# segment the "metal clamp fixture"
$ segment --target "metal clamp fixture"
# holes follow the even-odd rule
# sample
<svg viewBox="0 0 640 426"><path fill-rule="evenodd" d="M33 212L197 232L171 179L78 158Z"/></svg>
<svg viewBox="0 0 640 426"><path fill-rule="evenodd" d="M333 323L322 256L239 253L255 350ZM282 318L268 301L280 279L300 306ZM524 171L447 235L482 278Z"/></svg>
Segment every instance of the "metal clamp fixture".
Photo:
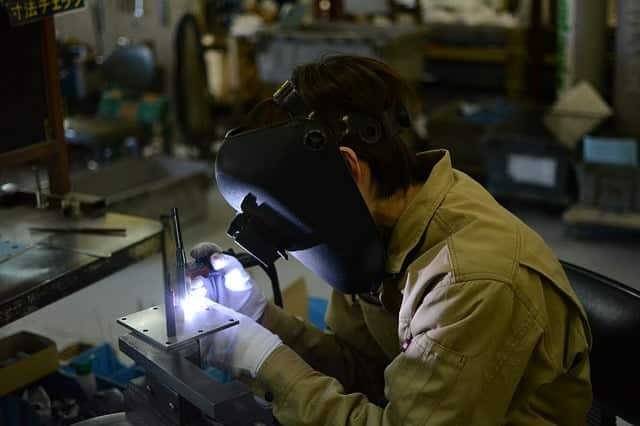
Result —
<svg viewBox="0 0 640 426"><path fill-rule="evenodd" d="M128 328L132 332L119 338L119 349L145 370L146 377L129 385L125 394L129 409L120 424L138 426L152 424L189 426L212 425L268 426L276 424L269 408L258 404L248 388L238 381L222 383L203 371L203 355L201 351L201 340L208 335L238 324L237 319L215 309L213 304L203 306L191 311L181 304L188 292L186 277L188 266L186 262L177 208L172 210L171 219L176 249L176 272L175 287L170 284L171 279L166 279L165 297L166 303L121 317L117 320L118 324ZM236 256L244 266L254 265L258 263L253 257L243 254ZM101 424L98 417L95 424Z"/></svg>

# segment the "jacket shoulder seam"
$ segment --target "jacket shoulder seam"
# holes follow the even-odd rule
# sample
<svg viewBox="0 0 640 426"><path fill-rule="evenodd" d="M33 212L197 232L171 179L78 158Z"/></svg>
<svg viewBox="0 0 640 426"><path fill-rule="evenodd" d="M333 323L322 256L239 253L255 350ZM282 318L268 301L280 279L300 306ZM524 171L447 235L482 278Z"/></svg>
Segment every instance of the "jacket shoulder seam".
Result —
<svg viewBox="0 0 640 426"><path fill-rule="evenodd" d="M482 279L486 277L486 279L493 279L506 282L514 282L518 267L521 248L521 237L519 228L516 225L514 230L515 240L514 255L510 259L512 263L511 268L506 270L503 275L496 273L472 272L461 274L459 270L460 265L455 244L455 233L453 229L437 210L433 217L435 222L447 232L446 244L451 255L451 266L454 279L460 278L461 280Z"/></svg>
<svg viewBox="0 0 640 426"><path fill-rule="evenodd" d="M437 209L434 214L434 219L438 222L440 226L444 228L449 235L453 234L453 230L451 227L442 216L439 211L438 209Z"/></svg>
<svg viewBox="0 0 640 426"><path fill-rule="evenodd" d="M471 272L462 274L455 276L455 283L461 283L477 281L493 281L502 283L511 286L513 282L512 280L505 276L497 273L489 272Z"/></svg>
<svg viewBox="0 0 640 426"><path fill-rule="evenodd" d="M515 238L516 239L515 244L515 252L512 260L513 262L511 274L511 279L513 283L515 280L521 255L521 249L522 239L521 232L520 228L515 221L513 221Z"/></svg>
<svg viewBox="0 0 640 426"><path fill-rule="evenodd" d="M476 277L470 278L469 275L478 275L476 274L467 274L466 276L460 277L456 280L446 284L441 284L437 285L448 286L469 284L479 282L493 282L505 286L513 293L514 299L518 301L522 305L523 305L529 315L543 331L546 331L546 324L540 321L537 309L529 303L515 290L511 281L504 279L504 277L496 276L493 278L485 278L490 274L485 274L481 277Z"/></svg>

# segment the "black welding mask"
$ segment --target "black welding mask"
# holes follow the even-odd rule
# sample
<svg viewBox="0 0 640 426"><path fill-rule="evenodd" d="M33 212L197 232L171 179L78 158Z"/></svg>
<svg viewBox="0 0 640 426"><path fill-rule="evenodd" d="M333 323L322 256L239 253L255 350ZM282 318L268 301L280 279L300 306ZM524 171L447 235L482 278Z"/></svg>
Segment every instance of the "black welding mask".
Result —
<svg viewBox="0 0 640 426"><path fill-rule="evenodd" d="M340 140L348 132L355 132L368 143L377 143L386 132L394 132L398 124L407 119L404 108L376 119L355 113L341 117L339 126L333 126L314 118L314 113L309 111L291 83L286 81L273 96L274 101L289 114L289 120L267 127L245 131L238 129L228 133L217 156L215 171L218 188L225 199L238 213L227 232L238 244L267 266L280 257L294 256L308 268L339 291L348 294L368 293L377 290L382 282L385 258L385 246L365 203L338 148Z"/></svg>

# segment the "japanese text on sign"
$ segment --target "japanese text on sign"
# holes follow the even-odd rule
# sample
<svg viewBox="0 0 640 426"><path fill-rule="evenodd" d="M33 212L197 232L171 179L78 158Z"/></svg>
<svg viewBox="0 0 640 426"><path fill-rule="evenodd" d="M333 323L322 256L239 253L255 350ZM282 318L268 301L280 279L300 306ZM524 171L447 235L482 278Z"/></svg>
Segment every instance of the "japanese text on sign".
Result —
<svg viewBox="0 0 640 426"><path fill-rule="evenodd" d="M71 10L83 8L86 0L0 0L0 3L3 3L8 12L12 25L20 25L40 19L44 17Z"/></svg>

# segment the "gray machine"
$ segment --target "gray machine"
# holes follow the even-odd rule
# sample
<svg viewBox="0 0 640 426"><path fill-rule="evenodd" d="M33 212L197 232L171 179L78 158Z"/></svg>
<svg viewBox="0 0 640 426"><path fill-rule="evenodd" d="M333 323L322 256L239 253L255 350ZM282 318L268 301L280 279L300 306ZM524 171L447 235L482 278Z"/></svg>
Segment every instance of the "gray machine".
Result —
<svg viewBox="0 0 640 426"><path fill-rule="evenodd" d="M186 294L187 265L183 247L177 209L172 209L173 234L176 244L176 280L165 280L165 304L149 308L117 319L119 324L129 329L130 333L119 338L119 349L145 370L145 376L131 382L125 392L126 412L99 417L82 422L76 425L146 426L151 425L174 426L228 425L247 426L265 426L277 424L267 404L258 402L245 384L237 381L223 383L215 379L204 370L201 340L207 336L238 324L237 319L209 307L186 313L179 302ZM248 257L237 256L244 266L256 266L255 261Z"/></svg>

